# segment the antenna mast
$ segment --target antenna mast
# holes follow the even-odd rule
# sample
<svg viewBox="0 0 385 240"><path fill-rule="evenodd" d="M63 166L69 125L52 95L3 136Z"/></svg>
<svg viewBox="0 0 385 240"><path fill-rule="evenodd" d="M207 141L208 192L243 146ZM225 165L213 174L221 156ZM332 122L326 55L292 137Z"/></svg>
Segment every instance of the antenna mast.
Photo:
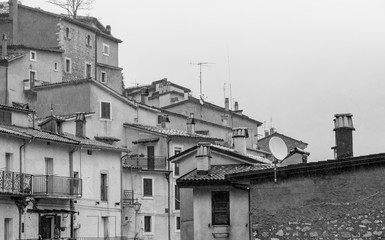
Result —
<svg viewBox="0 0 385 240"><path fill-rule="evenodd" d="M200 96L203 97L202 88L202 64L203 66L211 64L215 64L216 63L204 62L198 62L196 63L189 63L193 65L198 65L200 70L200 76L199 74L200 82Z"/></svg>

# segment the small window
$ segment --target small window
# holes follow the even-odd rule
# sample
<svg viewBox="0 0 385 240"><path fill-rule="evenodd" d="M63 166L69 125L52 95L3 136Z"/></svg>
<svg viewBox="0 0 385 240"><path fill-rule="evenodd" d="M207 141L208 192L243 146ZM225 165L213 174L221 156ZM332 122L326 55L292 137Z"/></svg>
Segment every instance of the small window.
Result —
<svg viewBox="0 0 385 240"><path fill-rule="evenodd" d="M91 78L92 74L92 65L90 63L86 63L85 68L85 76L87 79Z"/></svg>
<svg viewBox="0 0 385 240"><path fill-rule="evenodd" d="M107 174L105 173L101 173L101 201L108 201L108 183Z"/></svg>
<svg viewBox="0 0 385 240"><path fill-rule="evenodd" d="M65 36L66 38L70 38L70 30L67 26L65 30Z"/></svg>
<svg viewBox="0 0 385 240"><path fill-rule="evenodd" d="M87 46L91 46L91 36L89 35L87 35L86 40L86 44Z"/></svg>
<svg viewBox="0 0 385 240"><path fill-rule="evenodd" d="M110 46L107 44L103 44L103 55L109 56L110 54Z"/></svg>
<svg viewBox="0 0 385 240"><path fill-rule="evenodd" d="M32 84L36 81L37 77L37 72L34 70L29 70L29 72L30 80Z"/></svg>
<svg viewBox="0 0 385 240"><path fill-rule="evenodd" d="M180 218L178 215L175 219L175 228L176 232L179 232L180 230Z"/></svg>
<svg viewBox="0 0 385 240"><path fill-rule="evenodd" d="M101 81L102 83L106 83L107 81L107 73L103 71L101 71Z"/></svg>
<svg viewBox="0 0 385 240"><path fill-rule="evenodd" d="M174 191L175 197L174 195L175 199L175 210L180 210L180 189L176 184L174 188L175 189L175 193Z"/></svg>
<svg viewBox="0 0 385 240"><path fill-rule="evenodd" d="M65 72L67 73L71 73L72 69L72 65L71 60L70 58L65 58Z"/></svg>
<svg viewBox="0 0 385 240"><path fill-rule="evenodd" d="M111 120L111 106L109 102L101 102L101 113L100 118L102 119L106 119Z"/></svg>
<svg viewBox="0 0 385 240"><path fill-rule="evenodd" d="M230 223L230 219L229 198L229 192L227 191L213 191L212 194L212 224L215 225L229 225Z"/></svg>
<svg viewBox="0 0 385 240"><path fill-rule="evenodd" d="M153 182L151 178L143 178L143 197L152 197L153 195Z"/></svg>
<svg viewBox="0 0 385 240"><path fill-rule="evenodd" d="M58 63L56 61L54 64L54 71L58 71Z"/></svg>
<svg viewBox="0 0 385 240"><path fill-rule="evenodd" d="M152 234L152 216L144 216L144 223L143 221L144 227L143 225L144 229L144 233L150 234L151 232Z"/></svg>
<svg viewBox="0 0 385 240"><path fill-rule="evenodd" d="M92 150L87 150L87 154L90 155L92 155Z"/></svg>
<svg viewBox="0 0 385 240"><path fill-rule="evenodd" d="M30 60L33 61L37 61L37 55L36 51L30 51Z"/></svg>

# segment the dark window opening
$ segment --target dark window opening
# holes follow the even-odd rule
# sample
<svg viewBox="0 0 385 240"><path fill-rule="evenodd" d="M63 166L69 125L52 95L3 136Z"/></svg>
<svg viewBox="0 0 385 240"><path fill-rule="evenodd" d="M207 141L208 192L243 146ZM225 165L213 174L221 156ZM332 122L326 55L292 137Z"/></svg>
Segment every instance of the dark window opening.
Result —
<svg viewBox="0 0 385 240"><path fill-rule="evenodd" d="M108 201L108 185L107 174L103 173L101 175L101 201Z"/></svg>
<svg viewBox="0 0 385 240"><path fill-rule="evenodd" d="M230 219L229 198L229 192L227 191L213 191L212 194L212 224L215 225L230 225Z"/></svg>
<svg viewBox="0 0 385 240"><path fill-rule="evenodd" d="M101 118L104 119L111 119L111 117L110 112L111 114L110 107L110 103L106 102L101 102Z"/></svg>
<svg viewBox="0 0 385 240"><path fill-rule="evenodd" d="M178 186L176 184L175 186L175 210L180 210L180 190Z"/></svg>
<svg viewBox="0 0 385 240"><path fill-rule="evenodd" d="M11 112L2 110L0 110L0 123L2 124L11 125L12 123L12 116Z"/></svg>
<svg viewBox="0 0 385 240"><path fill-rule="evenodd" d="M146 197L151 197L153 196L152 179L146 178L144 178L143 181L143 196Z"/></svg>
<svg viewBox="0 0 385 240"><path fill-rule="evenodd" d="M144 232L148 232L146 233L152 232L151 227L152 227L151 224L152 226L151 221L151 216L144 216Z"/></svg>

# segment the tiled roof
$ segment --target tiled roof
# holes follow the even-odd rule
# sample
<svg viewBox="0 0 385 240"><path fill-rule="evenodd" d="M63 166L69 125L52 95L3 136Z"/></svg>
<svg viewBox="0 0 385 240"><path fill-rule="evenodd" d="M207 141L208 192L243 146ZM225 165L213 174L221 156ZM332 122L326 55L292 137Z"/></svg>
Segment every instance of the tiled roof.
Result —
<svg viewBox="0 0 385 240"><path fill-rule="evenodd" d="M9 3L7 2L0 2L0 14L9 14Z"/></svg>
<svg viewBox="0 0 385 240"><path fill-rule="evenodd" d="M21 134L29 136L38 139L42 140L58 142L70 144L78 144L78 142L74 140L69 139L63 136L58 135L53 133L42 131L30 128L14 126L8 126L2 125L1 127L18 133L18 134L22 133Z"/></svg>
<svg viewBox="0 0 385 240"><path fill-rule="evenodd" d="M274 167L272 165L262 164L249 165L245 164L238 164L236 165L212 165L211 167L210 174L200 175L197 174L197 170L196 169L179 178L176 182L202 182L223 181L227 181L226 179L226 175L231 174L242 172L254 171L258 170L267 169Z"/></svg>
<svg viewBox="0 0 385 240"><path fill-rule="evenodd" d="M239 158L241 156L246 157L252 160L255 160L255 162L260 163L260 162L268 164L271 164L271 161L263 157L250 154L246 153L247 154L243 154L238 152L234 149L225 147L224 146L214 145L212 143L211 148L215 150L215 149L224 151L228 153L237 154Z"/></svg>
<svg viewBox="0 0 385 240"><path fill-rule="evenodd" d="M8 52L7 56L0 56L0 61L7 61L9 62L17 59L22 57L26 55L26 53L21 51L15 52L11 51L13 52Z"/></svg>
<svg viewBox="0 0 385 240"><path fill-rule="evenodd" d="M11 134L9 135L14 135L25 138L31 138L31 136L26 134L24 134L20 132L14 131L10 129L5 128L1 126L0 127L0 133Z"/></svg>
<svg viewBox="0 0 385 240"><path fill-rule="evenodd" d="M33 113L34 111L30 109L22 108L14 106L0 104L0 109L3 109L13 111L27 113Z"/></svg>
<svg viewBox="0 0 385 240"><path fill-rule="evenodd" d="M72 113L70 114L66 114L60 115L62 114L49 116L38 118L35 119L35 120L38 125L43 123L48 120L52 118L52 117L57 119L60 120L65 121L71 119L75 119L76 117L76 113ZM94 114L94 112L85 112L85 116L88 116Z"/></svg>
<svg viewBox="0 0 385 240"><path fill-rule="evenodd" d="M80 144L86 147L93 148L98 148L110 150L123 151L129 151L125 148L124 148L108 144L95 140L90 139L86 138L79 137L75 135L67 133L62 134L67 138L80 142Z"/></svg>
<svg viewBox="0 0 385 240"><path fill-rule="evenodd" d="M124 126L132 127L138 129L148 131L159 134L167 136L176 137L180 137L193 138L205 140L219 141L223 141L223 139L212 137L206 135L198 134L192 134L188 133L185 131L176 129L162 128L157 127L153 126L149 126L140 124L129 123L125 123Z"/></svg>

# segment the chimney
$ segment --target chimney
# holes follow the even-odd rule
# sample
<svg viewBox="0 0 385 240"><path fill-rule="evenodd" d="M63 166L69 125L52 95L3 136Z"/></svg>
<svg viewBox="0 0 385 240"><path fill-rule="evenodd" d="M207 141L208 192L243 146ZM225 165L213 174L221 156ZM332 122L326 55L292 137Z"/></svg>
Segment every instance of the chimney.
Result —
<svg viewBox="0 0 385 240"><path fill-rule="evenodd" d="M225 98L225 110L228 111L229 111L229 98Z"/></svg>
<svg viewBox="0 0 385 240"><path fill-rule="evenodd" d="M160 119L161 123L161 128L169 128L169 125L170 121L168 115L161 115Z"/></svg>
<svg viewBox="0 0 385 240"><path fill-rule="evenodd" d="M189 92L188 91L184 91L184 100L188 100L189 96Z"/></svg>
<svg viewBox="0 0 385 240"><path fill-rule="evenodd" d="M334 124L335 138L336 146L331 148L334 149L334 153L335 159L339 159L344 158L353 157L353 138L352 134L355 129L353 125L352 118L352 114L337 114L335 115Z"/></svg>
<svg viewBox="0 0 385 240"><path fill-rule="evenodd" d="M81 113L76 113L76 118L75 123L76 121L76 136L84 138L86 138L86 122L85 113L83 112Z"/></svg>
<svg viewBox="0 0 385 240"><path fill-rule="evenodd" d="M109 35L110 33L111 35L111 26L110 25L106 25L106 29Z"/></svg>
<svg viewBox="0 0 385 240"><path fill-rule="evenodd" d="M234 150L241 154L246 154L247 152L246 147L247 147L246 143L246 139L250 136L248 134L248 130L249 129L240 127L238 128L234 128L233 131L233 137L232 135L234 146Z"/></svg>
<svg viewBox="0 0 385 240"><path fill-rule="evenodd" d="M234 111L238 111L239 109L238 101L235 101L234 106Z"/></svg>
<svg viewBox="0 0 385 240"><path fill-rule="evenodd" d="M149 89L147 88L142 88L140 92L141 102L141 103L145 103L145 100L148 95L149 97Z"/></svg>
<svg viewBox="0 0 385 240"><path fill-rule="evenodd" d="M18 29L19 31L18 24L19 26L18 17L18 0L9 0L9 17L11 21L12 19L12 35L11 37L12 41L12 45L16 45L19 44L18 37Z"/></svg>
<svg viewBox="0 0 385 240"><path fill-rule="evenodd" d="M7 46L8 48L7 39L8 41L6 34L4 33L2 37L2 56L4 57L8 55L7 50Z"/></svg>
<svg viewBox="0 0 385 240"><path fill-rule="evenodd" d="M270 135L271 135L276 132L276 129L272 127L270 129Z"/></svg>
<svg viewBox="0 0 385 240"><path fill-rule="evenodd" d="M190 113L190 115L187 120L187 133L190 134L194 134L195 132L195 124L194 113Z"/></svg>
<svg viewBox="0 0 385 240"><path fill-rule="evenodd" d="M265 136L266 137L270 136L269 135L269 130L264 130Z"/></svg>
<svg viewBox="0 0 385 240"><path fill-rule="evenodd" d="M200 175L206 175L210 174L211 166L211 156L210 143L198 143L197 148L197 153L196 157L197 161L197 174Z"/></svg>

